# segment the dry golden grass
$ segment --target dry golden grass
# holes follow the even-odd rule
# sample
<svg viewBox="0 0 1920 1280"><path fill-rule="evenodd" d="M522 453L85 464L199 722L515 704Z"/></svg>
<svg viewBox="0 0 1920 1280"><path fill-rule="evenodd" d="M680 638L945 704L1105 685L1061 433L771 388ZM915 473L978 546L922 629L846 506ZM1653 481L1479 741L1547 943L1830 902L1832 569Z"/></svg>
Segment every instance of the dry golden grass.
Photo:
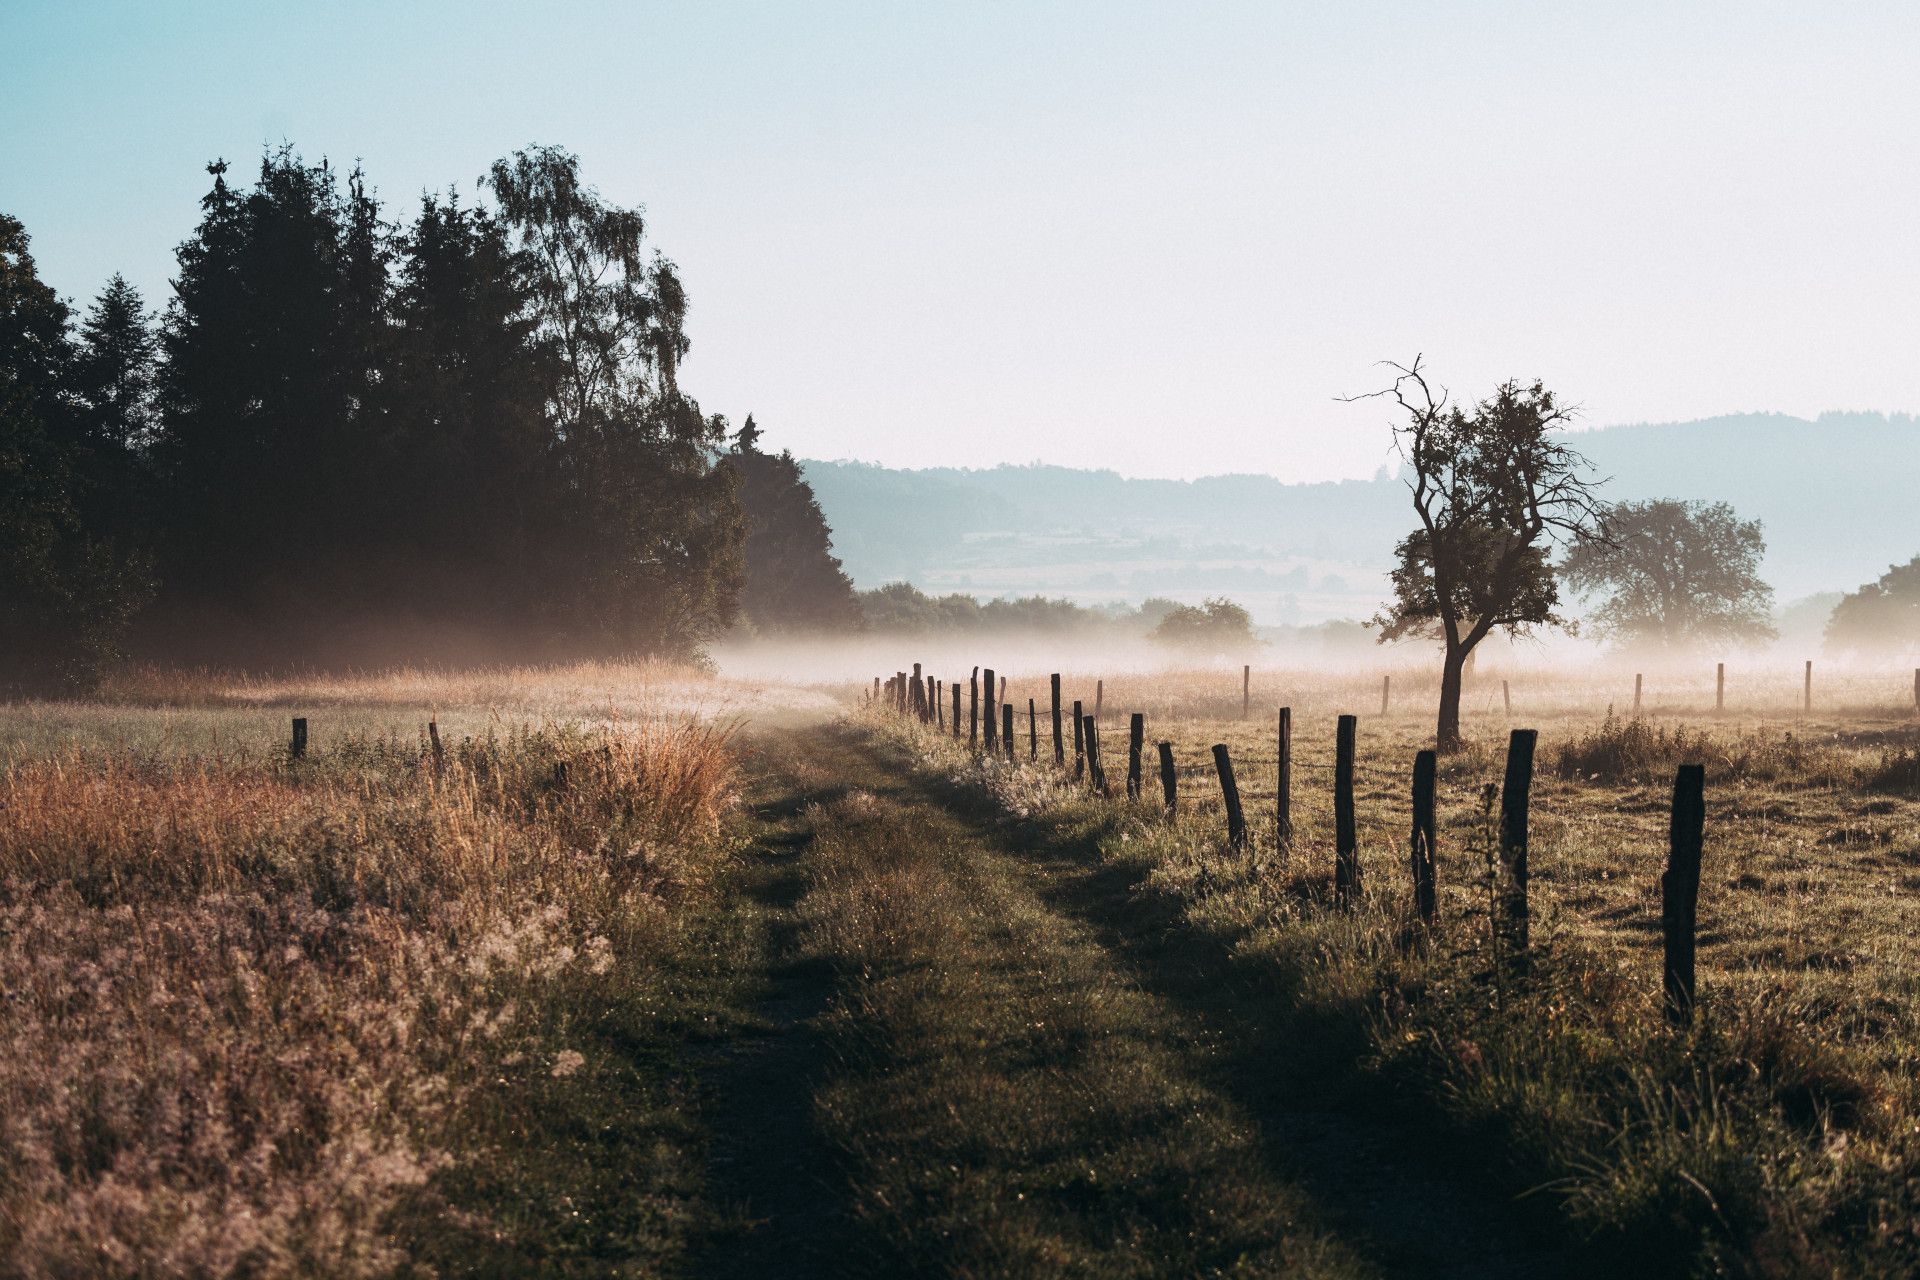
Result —
<svg viewBox="0 0 1920 1280"><path fill-rule="evenodd" d="M0 1275L381 1275L412 1264L407 1222L459 1220L438 1200L440 1175L465 1163L505 1158L466 1139L515 1084L592 1070L569 1030L577 1011L610 998L660 946L674 901L707 879L735 788L728 726L681 711L705 681L683 672L680 702L648 717L511 720L492 707L453 704L450 676L427 688L373 680L335 708L339 720L302 761L215 718L128 745L44 737L45 706L0 710L14 743L0 768L0 1140ZM417 730L363 727L422 693L449 697L447 749L439 761ZM196 708L258 692L190 685ZM115 712L140 735L143 710L122 707ZM541 686L526 680L518 691L526 707Z"/></svg>

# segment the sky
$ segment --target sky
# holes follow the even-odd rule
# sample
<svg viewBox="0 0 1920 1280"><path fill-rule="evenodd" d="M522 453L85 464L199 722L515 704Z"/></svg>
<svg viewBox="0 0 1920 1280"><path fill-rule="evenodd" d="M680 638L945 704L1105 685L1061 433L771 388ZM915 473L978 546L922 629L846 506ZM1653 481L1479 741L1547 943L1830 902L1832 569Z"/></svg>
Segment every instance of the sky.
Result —
<svg viewBox="0 0 1920 1280"><path fill-rule="evenodd" d="M1483 395L1504 378L1543 379L1593 424L1690 419L1733 411L1920 410L1920 12L1905 4L1738 3L792 4L190 3L0 2L0 208L25 222L45 278L80 303L120 270L158 306L217 156L248 172L269 144L364 167L397 218L428 188L467 194L490 160L533 142L567 146L608 200L645 206L655 245L680 266L692 300L684 384L709 412L746 416L798 455L920 467L1041 461L1168 478L1253 470L1292 480L1368 476L1390 460L1385 409L1338 399L1383 385L1382 361L1419 355L1460 396Z"/></svg>

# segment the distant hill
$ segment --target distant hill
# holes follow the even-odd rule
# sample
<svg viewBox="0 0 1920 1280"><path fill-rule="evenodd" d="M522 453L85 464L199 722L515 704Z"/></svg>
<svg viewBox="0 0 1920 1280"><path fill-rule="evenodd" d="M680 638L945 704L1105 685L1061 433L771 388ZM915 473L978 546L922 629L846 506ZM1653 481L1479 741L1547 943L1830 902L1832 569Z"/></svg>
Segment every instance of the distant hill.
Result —
<svg viewBox="0 0 1920 1280"><path fill-rule="evenodd" d="M1186 481L1123 478L1114 472L1039 465L908 471L846 461L808 461L803 464L833 531L836 551L861 589L906 579L931 592L964 591L983 596L1041 593L1095 603L1163 595L1189 602L1225 593L1247 605L1261 623L1300 623L1369 615L1380 603L1393 548L1413 519L1399 479L1290 484L1261 475L1229 475ZM1920 421L1905 415L1827 413L1812 421L1778 414L1733 415L1684 423L1617 426L1578 432L1574 438L1614 498L1680 497L1729 501L1744 517L1762 519L1770 547L1764 569L1782 605L1817 592L1850 589L1920 552Z"/></svg>

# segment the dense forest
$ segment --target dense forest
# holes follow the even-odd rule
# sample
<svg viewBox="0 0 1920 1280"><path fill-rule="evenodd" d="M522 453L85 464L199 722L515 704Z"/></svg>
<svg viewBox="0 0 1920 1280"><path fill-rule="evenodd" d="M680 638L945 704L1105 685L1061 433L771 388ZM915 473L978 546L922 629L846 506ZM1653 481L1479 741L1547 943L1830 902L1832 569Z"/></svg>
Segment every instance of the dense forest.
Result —
<svg viewBox="0 0 1920 1280"><path fill-rule="evenodd" d="M680 387L689 297L674 264L649 242L641 210L611 205L581 181L578 158L552 147L517 152L490 167L475 198L427 193L404 220L392 220L358 169L345 175L283 147L265 154L250 188L215 162L196 228L179 248L171 297L158 315L118 276L80 317L36 273L26 227L0 216L0 683L27 687L85 683L126 650L167 661L255 663L518 659L643 653L688 656L720 631L743 623L761 631L840 625L859 614L814 499L790 456L763 454L753 425L735 435Z"/></svg>

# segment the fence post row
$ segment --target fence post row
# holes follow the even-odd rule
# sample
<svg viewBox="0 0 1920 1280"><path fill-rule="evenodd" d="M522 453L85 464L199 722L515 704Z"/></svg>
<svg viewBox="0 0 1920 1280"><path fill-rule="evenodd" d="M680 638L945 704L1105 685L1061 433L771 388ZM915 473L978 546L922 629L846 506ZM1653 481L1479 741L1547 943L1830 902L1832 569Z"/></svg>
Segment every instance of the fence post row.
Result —
<svg viewBox="0 0 1920 1280"><path fill-rule="evenodd" d="M1171 742L1162 741L1157 744L1165 811L1168 818L1172 819L1177 813L1177 780Z"/></svg>
<svg viewBox="0 0 1920 1280"><path fill-rule="evenodd" d="M1501 864L1504 873L1503 920L1509 964L1516 974L1525 974L1529 968L1528 835L1530 795L1537 730L1516 728L1510 735L1503 786L1499 839Z"/></svg>
<svg viewBox="0 0 1920 1280"><path fill-rule="evenodd" d="M1350 906L1357 897L1360 887L1360 869L1357 852L1357 830L1355 817L1354 782L1357 718L1351 714L1338 717L1336 739L1335 790L1336 849L1335 878L1336 901L1343 906Z"/></svg>
<svg viewBox="0 0 1920 1280"><path fill-rule="evenodd" d="M1432 924L1437 912L1436 872L1436 844L1437 832L1436 807L1437 753L1432 750L1421 750L1415 757L1412 782L1411 867L1415 910L1423 923Z"/></svg>
<svg viewBox="0 0 1920 1280"><path fill-rule="evenodd" d="M1227 744L1222 743L1213 745L1212 752L1226 810L1229 844L1236 849L1245 849L1249 843L1247 829Z"/></svg>
<svg viewBox="0 0 1920 1280"><path fill-rule="evenodd" d="M1126 788L1127 799L1137 802L1142 792L1142 759L1144 740L1144 713L1131 713L1129 728L1128 769Z"/></svg>
<svg viewBox="0 0 1920 1280"><path fill-rule="evenodd" d="M1662 915L1664 942L1663 987L1667 1020L1675 1026L1691 1027L1695 1002L1695 953L1698 892L1704 828L1704 767L1697 765L1681 765L1676 772L1671 809L1669 863L1662 877Z"/></svg>

